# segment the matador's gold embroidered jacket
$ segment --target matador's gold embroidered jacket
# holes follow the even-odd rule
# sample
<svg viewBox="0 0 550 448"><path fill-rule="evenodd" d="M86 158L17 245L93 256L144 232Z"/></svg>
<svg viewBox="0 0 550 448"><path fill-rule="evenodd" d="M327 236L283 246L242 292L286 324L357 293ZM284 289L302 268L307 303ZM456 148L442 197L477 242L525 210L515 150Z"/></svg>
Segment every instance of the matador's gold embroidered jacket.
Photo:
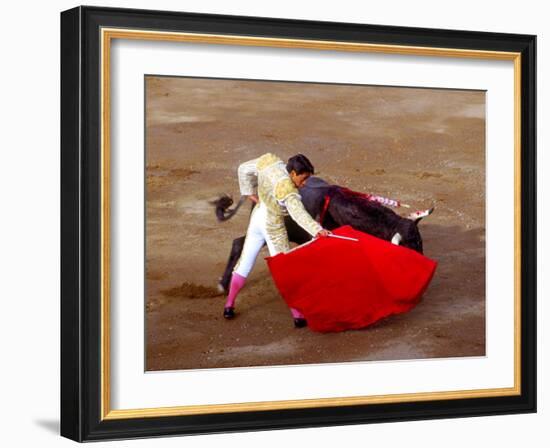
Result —
<svg viewBox="0 0 550 448"><path fill-rule="evenodd" d="M303 206L298 190L292 181L286 169L286 164L274 154L268 153L260 157L241 164L238 169L239 186L242 195L258 194L260 202L264 203L268 211L266 227L268 235L272 240L277 249L284 252L289 249L288 238L284 224L284 216L290 214L291 218L314 237L323 227L313 219Z"/></svg>

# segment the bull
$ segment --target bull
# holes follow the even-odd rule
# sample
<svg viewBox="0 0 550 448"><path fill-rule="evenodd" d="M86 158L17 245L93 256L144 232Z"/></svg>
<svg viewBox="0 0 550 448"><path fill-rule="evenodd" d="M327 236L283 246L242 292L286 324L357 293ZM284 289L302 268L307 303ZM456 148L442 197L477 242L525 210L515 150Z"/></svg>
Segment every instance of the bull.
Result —
<svg viewBox="0 0 550 448"><path fill-rule="evenodd" d="M349 225L358 230L382 239L408 248L423 254L423 243L418 224L422 218L432 213L434 209L418 212L410 217L403 217L379 202L371 200L365 195L357 193L337 185L332 185L319 177L311 176L300 190L303 205L312 217L320 221L324 228L332 230L345 225ZM245 236L241 236L233 240L229 258L224 272L218 283L220 291L228 291L232 273L243 249ZM234 208L230 209L234 202L229 196L224 195L214 202L217 217L219 221L226 221L234 215L245 201L243 196ZM299 245L307 242L313 238L287 215L285 221L289 240Z"/></svg>

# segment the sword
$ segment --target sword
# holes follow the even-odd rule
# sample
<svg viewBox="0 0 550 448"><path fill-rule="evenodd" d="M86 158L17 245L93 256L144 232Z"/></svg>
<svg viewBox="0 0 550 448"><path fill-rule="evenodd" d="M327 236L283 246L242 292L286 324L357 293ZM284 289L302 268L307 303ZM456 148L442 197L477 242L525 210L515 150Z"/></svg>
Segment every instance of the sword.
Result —
<svg viewBox="0 0 550 448"><path fill-rule="evenodd" d="M314 238L309 241L300 245L297 246L291 249L286 252L287 254L294 251L302 248L310 244L311 244L320 239L321 238ZM347 240L357 242L360 240L354 238L337 235L332 234L328 234L328 237Z"/></svg>
<svg viewBox="0 0 550 448"><path fill-rule="evenodd" d="M348 237L337 235L331 233L327 235L328 237L341 239L358 242L359 240L355 238Z"/></svg>

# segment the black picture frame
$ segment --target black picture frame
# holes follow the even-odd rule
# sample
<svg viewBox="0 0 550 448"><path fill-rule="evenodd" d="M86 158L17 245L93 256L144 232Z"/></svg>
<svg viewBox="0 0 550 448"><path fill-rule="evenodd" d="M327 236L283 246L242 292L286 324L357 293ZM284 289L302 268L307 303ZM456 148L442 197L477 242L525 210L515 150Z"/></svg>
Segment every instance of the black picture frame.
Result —
<svg viewBox="0 0 550 448"><path fill-rule="evenodd" d="M536 36L526 35L323 22L91 7L78 7L61 13L61 435L79 441L290 428L536 412L536 86ZM321 407L132 418L102 419L101 308L101 212L101 54L100 30L105 27L116 28L327 41L384 44L432 48L476 50L521 54L520 169L521 203L521 296L520 393L512 396L433 400L412 402Z"/></svg>

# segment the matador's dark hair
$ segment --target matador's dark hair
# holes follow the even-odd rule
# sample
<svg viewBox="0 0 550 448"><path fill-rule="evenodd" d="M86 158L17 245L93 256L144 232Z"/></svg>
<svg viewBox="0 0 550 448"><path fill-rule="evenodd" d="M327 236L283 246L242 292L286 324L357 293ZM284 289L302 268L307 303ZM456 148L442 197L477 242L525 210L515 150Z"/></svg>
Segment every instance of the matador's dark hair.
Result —
<svg viewBox="0 0 550 448"><path fill-rule="evenodd" d="M298 154L290 158L289 157L286 167L288 173L294 170L296 174L300 175L306 173L314 174L314 167L310 161L304 154Z"/></svg>

